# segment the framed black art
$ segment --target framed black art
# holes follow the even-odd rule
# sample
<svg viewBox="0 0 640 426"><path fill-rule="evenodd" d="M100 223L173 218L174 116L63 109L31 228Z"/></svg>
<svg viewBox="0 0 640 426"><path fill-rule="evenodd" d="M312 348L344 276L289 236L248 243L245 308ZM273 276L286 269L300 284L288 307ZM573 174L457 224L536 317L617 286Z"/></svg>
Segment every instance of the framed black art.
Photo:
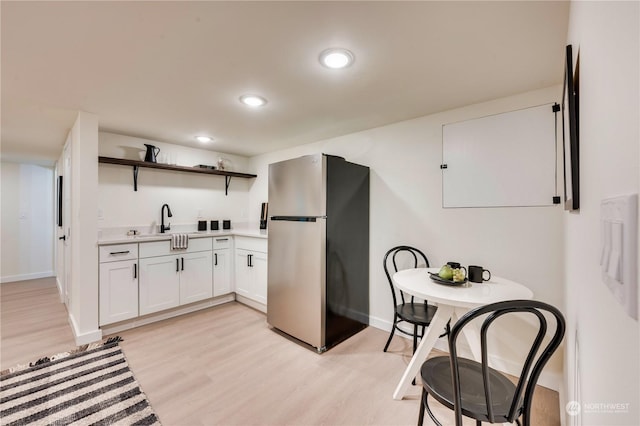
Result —
<svg viewBox="0 0 640 426"><path fill-rule="evenodd" d="M579 118L578 109L578 82L579 56L576 62L575 72L574 73L572 47L569 44L566 48L566 61L562 105L563 152L564 156L564 192L565 210L578 210L580 205L579 162L579 129L578 122Z"/></svg>

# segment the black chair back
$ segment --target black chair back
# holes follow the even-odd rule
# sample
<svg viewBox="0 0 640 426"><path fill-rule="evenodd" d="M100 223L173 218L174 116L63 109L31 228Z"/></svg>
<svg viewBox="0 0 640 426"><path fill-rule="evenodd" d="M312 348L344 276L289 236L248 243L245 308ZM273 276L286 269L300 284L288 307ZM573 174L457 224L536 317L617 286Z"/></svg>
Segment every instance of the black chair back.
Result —
<svg viewBox="0 0 640 426"><path fill-rule="evenodd" d="M390 270L392 268L393 273L398 272L398 255L403 258L408 257L409 261L408 267L416 268L421 265L420 261L424 262L424 267L429 267L429 262L425 254L418 249L413 247L403 245L392 248L385 254L383 262L384 269L391 289L394 306L398 305L395 288ZM400 290L399 292L403 305L405 302L404 295ZM413 296L411 300L413 302Z"/></svg>
<svg viewBox="0 0 640 426"><path fill-rule="evenodd" d="M524 363L513 397L508 415L508 421L512 422L525 412L525 419L530 417L531 404L537 380L545 365L562 341L566 327L564 317L558 309L548 304L539 301L529 300L513 300L490 304L471 310L456 322L450 331L449 346L453 388L456 425L462 425L462 411L460 381L460 375L456 345L457 340L464 326L476 318L483 315L488 314L481 325L481 347L483 384L487 410L487 417L491 423L495 422L491 392L489 385L489 370L487 354L487 331L496 319L506 314L519 313L531 313L538 319L538 331ZM555 333L547 345L541 349L548 327L544 312L549 314L555 321Z"/></svg>

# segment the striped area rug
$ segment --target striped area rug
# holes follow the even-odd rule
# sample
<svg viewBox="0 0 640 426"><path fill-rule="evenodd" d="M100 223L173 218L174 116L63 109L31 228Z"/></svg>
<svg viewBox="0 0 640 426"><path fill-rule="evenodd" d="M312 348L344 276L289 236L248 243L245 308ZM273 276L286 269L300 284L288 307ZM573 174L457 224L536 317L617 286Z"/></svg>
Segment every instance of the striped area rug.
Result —
<svg viewBox="0 0 640 426"><path fill-rule="evenodd" d="M134 377L118 344L119 338L113 338L104 343L81 347L71 352L40 359L34 364L0 372L0 425L11 426L32 424L43 425L112 425L160 425L159 421Z"/></svg>

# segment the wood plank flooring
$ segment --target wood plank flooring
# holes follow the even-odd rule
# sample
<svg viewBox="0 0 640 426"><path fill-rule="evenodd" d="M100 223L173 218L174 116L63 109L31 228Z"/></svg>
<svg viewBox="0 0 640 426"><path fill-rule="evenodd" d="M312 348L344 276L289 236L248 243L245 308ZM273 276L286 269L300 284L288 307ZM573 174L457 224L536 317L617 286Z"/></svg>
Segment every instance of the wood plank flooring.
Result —
<svg viewBox="0 0 640 426"><path fill-rule="evenodd" d="M291 342L268 327L264 314L235 302L119 333L124 339L121 345L133 372L163 424L168 425L411 425L417 422L420 386L412 388L408 397L401 401L394 401L391 396L411 356L410 340L395 337L388 353L381 352L388 334L371 326L322 355ZM66 318L66 310L59 301L53 279L2 284L1 341L2 368L75 347ZM557 393L539 386L534 403L534 425L560 425ZM451 412L433 401L434 410L445 426L451 424ZM433 424L427 417L424 425Z"/></svg>

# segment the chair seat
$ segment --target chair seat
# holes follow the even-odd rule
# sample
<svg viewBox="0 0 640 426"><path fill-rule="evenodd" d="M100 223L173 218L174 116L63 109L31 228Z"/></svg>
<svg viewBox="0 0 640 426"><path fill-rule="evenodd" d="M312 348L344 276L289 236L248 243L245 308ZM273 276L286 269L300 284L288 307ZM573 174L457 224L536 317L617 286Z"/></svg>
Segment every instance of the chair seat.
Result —
<svg viewBox="0 0 640 426"><path fill-rule="evenodd" d="M426 305L423 303L404 303L396 306L397 315L404 321L423 326L428 326L431 322L437 310L437 307L432 305Z"/></svg>
<svg viewBox="0 0 640 426"><path fill-rule="evenodd" d="M481 363L458 357L461 388L462 415L485 422L489 422L486 405ZM453 399L454 401L450 360L448 356L442 356L429 359L422 365L421 374L423 385L429 394L440 403L453 410ZM516 387L506 376L494 369L489 368L489 379L495 423L506 423L510 407Z"/></svg>

